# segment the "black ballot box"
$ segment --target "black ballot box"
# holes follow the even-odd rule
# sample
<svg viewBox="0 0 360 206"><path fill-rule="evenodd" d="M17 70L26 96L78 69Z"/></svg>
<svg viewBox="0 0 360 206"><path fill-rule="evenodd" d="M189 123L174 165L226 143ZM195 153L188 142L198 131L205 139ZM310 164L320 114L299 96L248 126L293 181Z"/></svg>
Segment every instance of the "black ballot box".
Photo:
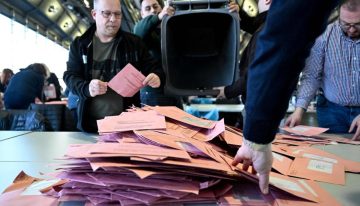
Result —
<svg viewBox="0 0 360 206"><path fill-rule="evenodd" d="M228 1L215 1L211 0L203 1L194 1L174 0L171 4L176 10L174 16L165 16L162 22L161 29L161 37L162 61L166 76L165 92L169 94L186 96L197 95L216 95L219 91L211 89L215 87L229 85L233 82L238 65L239 53L239 18L237 13L230 13L227 7Z"/></svg>

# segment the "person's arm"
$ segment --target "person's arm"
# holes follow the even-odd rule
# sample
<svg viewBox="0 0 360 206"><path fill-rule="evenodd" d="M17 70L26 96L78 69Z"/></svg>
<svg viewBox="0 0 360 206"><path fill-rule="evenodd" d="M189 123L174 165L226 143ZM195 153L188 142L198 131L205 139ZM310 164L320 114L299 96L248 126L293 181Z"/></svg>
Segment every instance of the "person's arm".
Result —
<svg viewBox="0 0 360 206"><path fill-rule="evenodd" d="M295 111L287 118L285 122L285 126L293 127L299 125L301 122L303 115L304 114L306 110L305 109L300 107L296 107Z"/></svg>
<svg viewBox="0 0 360 206"><path fill-rule="evenodd" d="M314 1L308 0L285 2L282 0L274 0L269 11L266 23L258 38L254 60L251 64L248 73L248 79L246 109L247 115L244 132L245 137L254 142L261 144L267 144L272 141L278 128L280 121L283 117L288 107L288 102L297 83L299 73L304 67L306 58L315 40L325 29L328 17L335 6L339 2L336 0L326 0Z"/></svg>
<svg viewBox="0 0 360 206"><path fill-rule="evenodd" d="M65 71L63 77L64 81L74 94L78 95L81 98L87 98L91 97L89 89L89 85L90 81L85 80L85 66L84 62L83 55L89 55L87 54L83 54L84 52L85 51L81 52L81 50L85 50L85 48L80 48L80 45L79 38L76 38L72 43L70 47L69 54L69 58L67 64L67 71Z"/></svg>
<svg viewBox="0 0 360 206"><path fill-rule="evenodd" d="M144 39L146 36L151 34L151 32L153 32L161 22L158 17L157 15L150 15L140 20L134 27L134 34L138 36L142 39Z"/></svg>
<svg viewBox="0 0 360 206"><path fill-rule="evenodd" d="M322 81L323 72L324 68L325 50L325 45L328 34L322 34L317 40L311 50L310 56L307 58L304 70L303 69L301 78L300 85L297 90L297 95L296 102L295 106L302 108L306 110L311 101L314 97L316 93L319 88Z"/></svg>
<svg viewBox="0 0 360 206"><path fill-rule="evenodd" d="M269 11L265 26L258 38L254 60L250 66L248 76L246 108L246 116L244 132L244 143L240 148L235 157L233 164L245 161L246 165L253 164L254 168L259 173L259 185L262 192L267 194L268 190L269 174L271 168L272 159L271 150L271 144L277 131L278 126L288 107L288 102L296 85L299 73L304 66L305 60L315 39L322 33L325 28L328 18L332 10L340 2L337 0L306 0L296 1L274 0Z"/></svg>
<svg viewBox="0 0 360 206"><path fill-rule="evenodd" d="M321 84L324 65L325 53L325 41L328 34L322 34L316 41L314 45L311 50L310 55L307 59L305 65L297 92L296 108L294 112L287 118L285 122L285 126L293 127L299 125L301 122L303 115L307 109L308 105L314 97Z"/></svg>
<svg viewBox="0 0 360 206"><path fill-rule="evenodd" d="M360 115L358 115L352 122L351 127L350 125L349 134L351 131L352 133L355 128L356 128L355 133L352 138L353 141L357 141L360 140Z"/></svg>

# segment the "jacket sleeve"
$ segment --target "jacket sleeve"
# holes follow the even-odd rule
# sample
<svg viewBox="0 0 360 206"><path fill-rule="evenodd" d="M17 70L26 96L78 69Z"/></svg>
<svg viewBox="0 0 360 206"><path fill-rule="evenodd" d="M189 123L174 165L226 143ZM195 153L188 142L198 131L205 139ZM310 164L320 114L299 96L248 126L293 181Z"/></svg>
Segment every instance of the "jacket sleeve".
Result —
<svg viewBox="0 0 360 206"><path fill-rule="evenodd" d="M89 58L85 52L87 48L82 48L80 45L79 38L76 38L72 43L70 47L69 54L69 58L67 64L67 69L64 73L63 77L64 81L71 91L77 95L82 98L87 98L92 96L90 96L89 87L89 80L86 80L85 68L86 66L84 62L83 55L87 56L87 58Z"/></svg>
<svg viewBox="0 0 360 206"><path fill-rule="evenodd" d="M157 15L151 15L149 16L148 16L139 21L134 27L134 34L138 36L142 39L143 39L148 35L150 35L152 31L154 31L161 21L159 20Z"/></svg>
<svg viewBox="0 0 360 206"><path fill-rule="evenodd" d="M326 37L323 36L326 32L318 38L311 50L310 55L306 60L305 67L302 72L302 76L300 81L300 85L297 91L297 96L296 107L300 107L306 110L309 104L314 97L321 84L322 80L324 64L325 56L325 43Z"/></svg>
<svg viewBox="0 0 360 206"><path fill-rule="evenodd" d="M250 65L248 76L246 108L246 117L244 131L245 138L253 142L263 144L269 143L273 140L278 128L279 124L287 109L290 97L296 85L299 74L303 68L305 60L315 40L324 30L329 16L334 7L339 3L339 0L306 0L296 1L274 0L269 11L265 27L259 35L254 59Z"/></svg>

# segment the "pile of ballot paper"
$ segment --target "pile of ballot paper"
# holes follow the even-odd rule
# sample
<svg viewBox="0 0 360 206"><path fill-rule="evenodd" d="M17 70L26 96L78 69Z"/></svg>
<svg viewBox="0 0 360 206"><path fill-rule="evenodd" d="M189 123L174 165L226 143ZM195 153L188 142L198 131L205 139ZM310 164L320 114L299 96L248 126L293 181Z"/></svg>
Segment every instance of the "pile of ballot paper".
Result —
<svg viewBox="0 0 360 206"><path fill-rule="evenodd" d="M239 130L226 126L223 120L217 121L211 121L195 117L175 107L148 107L123 113L118 116L113 116L97 121L100 135L98 143L94 144L79 144L70 146L65 155L66 163L58 167L59 172L56 176L57 181L52 181L40 190L47 198L52 197L57 201L84 201L88 205L182 205L186 203L209 203L221 205L278 205L284 206L307 205L340 205L336 200L319 186L315 181L321 181L336 184L345 184L345 171L360 172L360 167L358 163L343 159L337 156L309 146L302 142L312 139L311 144L322 144L331 142L327 137L314 137L304 134L278 135L273 144L273 155L274 159L273 170L270 176L270 195L262 195L257 185L257 176L252 171L252 167L247 171L242 170L242 165L232 166L232 162L237 149L242 145L242 134ZM22 181L29 179L29 188L34 182L50 181L21 177ZM353 143L339 137L339 141ZM303 132L314 128L304 128ZM4 194L14 190L8 189Z"/></svg>

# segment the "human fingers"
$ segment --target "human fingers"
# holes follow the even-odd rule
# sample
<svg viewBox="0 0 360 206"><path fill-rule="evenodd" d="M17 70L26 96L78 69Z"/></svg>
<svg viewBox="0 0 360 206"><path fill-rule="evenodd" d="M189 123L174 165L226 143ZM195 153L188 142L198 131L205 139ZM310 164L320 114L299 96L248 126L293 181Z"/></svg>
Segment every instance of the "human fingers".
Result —
<svg viewBox="0 0 360 206"><path fill-rule="evenodd" d="M219 90L219 92L216 98L222 98L220 99L225 98L226 98L224 91L225 87L215 87L212 89L217 90Z"/></svg>
<svg viewBox="0 0 360 206"><path fill-rule="evenodd" d="M360 115L354 119L350 127L349 132L349 133L353 131L355 128L356 126L356 130L355 133L352 138L353 141L360 140Z"/></svg>
<svg viewBox="0 0 360 206"><path fill-rule="evenodd" d="M240 7L234 2L230 2L229 7L229 12L237 12L238 13L240 9Z"/></svg>
<svg viewBox="0 0 360 206"><path fill-rule="evenodd" d="M259 177L258 175L259 181L259 185L260 189L263 194L268 194L269 190L269 173L265 172L266 173L259 173Z"/></svg>
<svg viewBox="0 0 360 206"><path fill-rule="evenodd" d="M286 126L290 127L290 125L292 121L292 119L290 115L286 120L284 126Z"/></svg>
<svg viewBox="0 0 360 206"><path fill-rule="evenodd" d="M159 87L161 82L160 83L160 78L155 74L154 73L150 73L145 79L143 82L143 85L146 85L144 86L148 85L154 88L155 88Z"/></svg>
<svg viewBox="0 0 360 206"><path fill-rule="evenodd" d="M358 126L359 128L360 124L360 115L358 115L352 122L348 132L349 132L349 133L353 131L356 126Z"/></svg>
<svg viewBox="0 0 360 206"><path fill-rule="evenodd" d="M273 159L271 146L267 147L267 148L261 151L253 151L253 165L254 169L258 172L259 176L259 186L262 193L267 194L268 192L269 177L272 166Z"/></svg>
<svg viewBox="0 0 360 206"><path fill-rule="evenodd" d="M248 171L249 167L252 165L252 161L249 159L244 159L243 161L243 165L242 169L245 171Z"/></svg>
<svg viewBox="0 0 360 206"><path fill-rule="evenodd" d="M173 7L169 6L164 6L164 7L160 13L159 13L158 17L161 21L165 15L171 16L174 15L175 11L175 9Z"/></svg>
<svg viewBox="0 0 360 206"><path fill-rule="evenodd" d="M356 141L360 140L360 127L358 126L356 131L354 135L353 136L352 140L355 141Z"/></svg>
<svg viewBox="0 0 360 206"><path fill-rule="evenodd" d="M175 9L173 7L169 6L167 9L167 13L169 16L173 16L175 12Z"/></svg>
<svg viewBox="0 0 360 206"><path fill-rule="evenodd" d="M242 163L245 158L244 157L241 153L241 148L243 147L240 147L237 152L237 153L234 158L234 159L231 164L234 166L235 166L240 163Z"/></svg>
<svg viewBox="0 0 360 206"><path fill-rule="evenodd" d="M89 85L89 87L90 95L93 97L98 95L105 94L107 91L107 82L103 82L99 80L95 79L93 81L92 79Z"/></svg>

